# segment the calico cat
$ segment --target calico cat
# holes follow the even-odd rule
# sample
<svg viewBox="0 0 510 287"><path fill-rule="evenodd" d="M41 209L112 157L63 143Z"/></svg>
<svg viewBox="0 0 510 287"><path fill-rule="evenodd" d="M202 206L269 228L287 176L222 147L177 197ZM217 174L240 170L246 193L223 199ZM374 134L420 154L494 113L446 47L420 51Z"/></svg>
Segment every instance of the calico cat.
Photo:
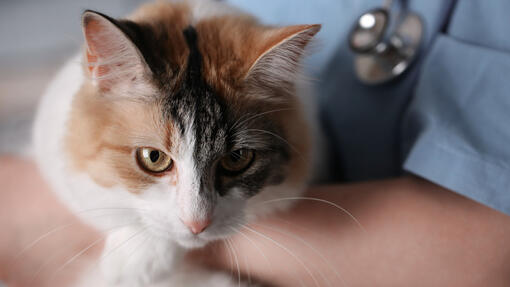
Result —
<svg viewBox="0 0 510 287"><path fill-rule="evenodd" d="M35 123L34 138L38 164L60 199L86 222L104 231L108 235L100 267L108 284L124 286L147 286L175 278L182 278L174 286L190 286L188 273L182 273L182 255L186 249L200 247L212 241L226 238L250 219L285 207L290 203L258 204L265 201L301 194L308 180L312 150L308 122L299 97L308 90L299 88L303 81L299 63L309 42L320 29L320 25L301 25L285 27L263 26L250 16L220 2L204 1L161 1L144 5L126 19L118 20L94 11L83 12L82 22L85 45L83 51L62 69L43 97ZM144 234L150 243L131 246L131 239ZM227 286L228 280L223 279L199 286Z"/></svg>

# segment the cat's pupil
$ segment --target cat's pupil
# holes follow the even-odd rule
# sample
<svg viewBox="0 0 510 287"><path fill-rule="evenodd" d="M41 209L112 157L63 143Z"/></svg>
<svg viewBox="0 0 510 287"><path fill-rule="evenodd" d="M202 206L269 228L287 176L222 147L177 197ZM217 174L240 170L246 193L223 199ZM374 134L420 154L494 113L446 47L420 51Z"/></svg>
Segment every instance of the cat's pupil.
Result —
<svg viewBox="0 0 510 287"><path fill-rule="evenodd" d="M239 161L240 160L241 160L242 155L242 151L235 151L231 156L231 161L235 163Z"/></svg>
<svg viewBox="0 0 510 287"><path fill-rule="evenodd" d="M156 163L159 158L159 152L157 151L151 151L149 155L150 159L154 164L155 161Z"/></svg>

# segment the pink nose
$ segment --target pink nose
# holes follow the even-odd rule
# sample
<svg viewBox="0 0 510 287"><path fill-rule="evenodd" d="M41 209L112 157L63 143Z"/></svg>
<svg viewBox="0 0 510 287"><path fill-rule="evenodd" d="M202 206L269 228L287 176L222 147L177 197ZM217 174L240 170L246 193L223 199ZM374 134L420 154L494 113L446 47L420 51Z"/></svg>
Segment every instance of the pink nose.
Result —
<svg viewBox="0 0 510 287"><path fill-rule="evenodd" d="M200 233L207 228L211 221L208 218L207 220L197 221L183 221L184 224L190 229L193 234L198 234Z"/></svg>

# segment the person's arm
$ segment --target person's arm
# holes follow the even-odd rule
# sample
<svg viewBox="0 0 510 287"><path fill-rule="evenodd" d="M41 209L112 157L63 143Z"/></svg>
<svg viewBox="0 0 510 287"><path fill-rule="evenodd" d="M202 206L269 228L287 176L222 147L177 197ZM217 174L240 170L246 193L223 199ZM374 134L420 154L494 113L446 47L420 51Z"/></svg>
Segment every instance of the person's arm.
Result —
<svg viewBox="0 0 510 287"><path fill-rule="evenodd" d="M242 273L279 286L299 286L301 281L307 286L316 286L313 276L320 286L507 286L510 281L510 218L507 216L417 178L411 177L368 183L313 188L306 196L330 201L350 211L364 227L364 232L347 215L328 204L310 200L302 201L288 212L272 216L249 227L254 230L242 229L243 235L236 236L233 244ZM44 240L25 252L21 261L15 259L20 250L52 228L74 218L51 194L32 163L20 160L0 158L0 180L2 188L0 194L0 277L15 286L33 286L35 272L37 286L67 286L50 280L57 269L98 237L96 232L81 224L63 230ZM234 256L230 256L225 244L221 243L202 253L217 268L237 270ZM79 265L71 264L60 275L71 275L79 271ZM83 254L79 259L94 259L100 250L100 245L94 254ZM53 256L56 260L41 269L42 265Z"/></svg>
<svg viewBox="0 0 510 287"><path fill-rule="evenodd" d="M4 281L9 286L25 287L34 286L71 286L71 283L81 271L83 264L95 259L101 250L102 241L74 259L71 259L92 244L100 235L93 229L84 225L67 210L53 195L41 177L34 163L30 161L0 156L0 281Z"/></svg>
<svg viewBox="0 0 510 287"><path fill-rule="evenodd" d="M306 196L329 201L344 208L353 214L364 227L364 231L345 213L330 205L322 202L303 200L289 212L270 217L249 227L257 232L246 229L241 230L243 234L235 237L234 247L242 274L280 286L314 286L510 286L510 217L416 177L406 177L397 179L367 183L312 188ZM225 244L217 244L204 260L213 266L230 269L236 274L237 268L234 257L230 256Z"/></svg>

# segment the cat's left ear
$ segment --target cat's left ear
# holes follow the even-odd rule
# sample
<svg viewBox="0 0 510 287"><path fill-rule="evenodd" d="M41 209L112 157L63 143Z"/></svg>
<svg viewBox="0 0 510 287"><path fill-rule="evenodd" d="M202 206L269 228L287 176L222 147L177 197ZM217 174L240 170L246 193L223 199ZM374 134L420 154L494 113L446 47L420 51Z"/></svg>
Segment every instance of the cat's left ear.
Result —
<svg viewBox="0 0 510 287"><path fill-rule="evenodd" d="M82 26L83 32L86 42L86 61L87 67L93 81L101 90L110 90L113 86L122 83L134 82L151 72L146 63L141 53L136 46L131 40L121 29L118 21L100 13L88 10L82 14Z"/></svg>
<svg viewBox="0 0 510 287"><path fill-rule="evenodd" d="M306 48L316 34L321 29L321 25L299 25L267 30L262 34L259 42L261 47L254 49L255 56L245 77L246 80L259 86L281 87L283 85L294 82L299 70L299 64Z"/></svg>

